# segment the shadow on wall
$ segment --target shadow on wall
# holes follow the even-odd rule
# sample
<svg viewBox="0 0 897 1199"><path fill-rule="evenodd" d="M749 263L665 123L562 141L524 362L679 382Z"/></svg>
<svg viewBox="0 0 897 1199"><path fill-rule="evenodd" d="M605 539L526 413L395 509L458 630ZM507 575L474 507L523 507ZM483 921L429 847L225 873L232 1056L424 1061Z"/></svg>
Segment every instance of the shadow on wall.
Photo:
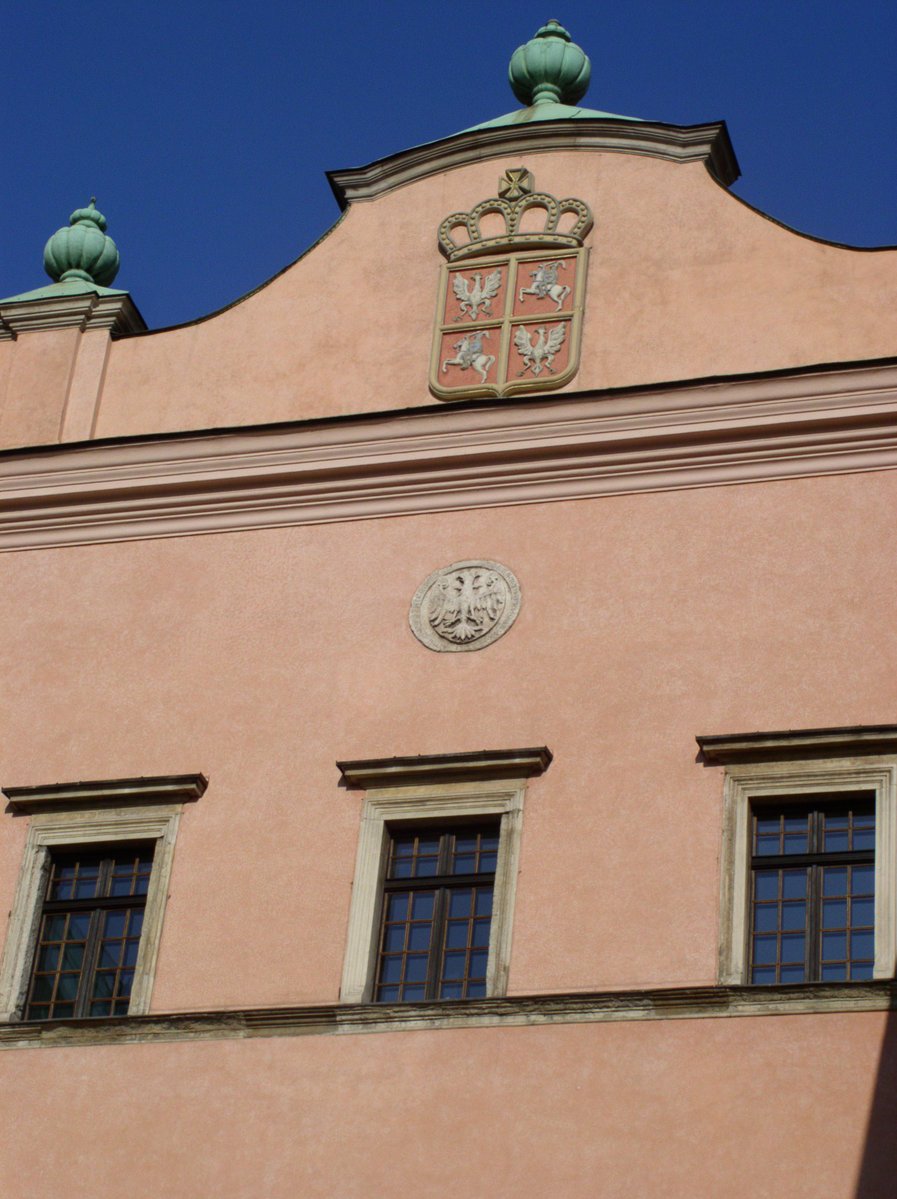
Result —
<svg viewBox="0 0 897 1199"><path fill-rule="evenodd" d="M897 1012L892 1012L887 1019L875 1088L871 1106L865 1146L854 1199L885 1199L897 1195Z"/></svg>

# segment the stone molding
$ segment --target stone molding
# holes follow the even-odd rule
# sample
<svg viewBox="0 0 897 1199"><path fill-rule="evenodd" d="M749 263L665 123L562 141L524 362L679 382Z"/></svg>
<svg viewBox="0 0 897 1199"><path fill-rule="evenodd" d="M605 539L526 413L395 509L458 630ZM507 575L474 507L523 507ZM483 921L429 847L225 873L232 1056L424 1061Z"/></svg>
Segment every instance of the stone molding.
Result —
<svg viewBox="0 0 897 1199"><path fill-rule="evenodd" d="M726 735L697 735L696 740L706 761L712 765L773 759L779 760L804 759L817 756L842 758L864 754L897 754L897 725L879 725L875 726L848 726L822 729L781 731Z"/></svg>
<svg viewBox="0 0 897 1199"><path fill-rule="evenodd" d="M350 786L364 788L395 786L414 786L422 783L471 781L492 778L517 778L538 776L545 772L553 759L551 751L547 747L473 752L456 754L426 755L336 762L343 778Z"/></svg>
<svg viewBox="0 0 897 1199"><path fill-rule="evenodd" d="M121 336L145 330L145 322L128 294L106 296L88 291L83 293L38 298L33 300L0 303L0 340L15 340L20 333L73 327L84 331L90 329L108 329L112 336Z"/></svg>
<svg viewBox="0 0 897 1199"><path fill-rule="evenodd" d="M584 118L566 121L548 121L465 131L448 138L418 146L361 167L330 171L326 174L341 209L354 202L374 200L402 186L476 162L507 155L529 156L533 153L570 150L597 150L649 156L673 162L703 162L714 177L729 187L741 174L724 121L690 126L605 118Z"/></svg>
<svg viewBox="0 0 897 1199"><path fill-rule="evenodd" d="M154 802L181 803L199 799L207 789L208 781L202 774L188 774L111 780L0 788L13 811L20 813L59 809L70 810L81 808L91 809L109 804L122 807L128 804L143 805Z"/></svg>
<svg viewBox="0 0 897 1199"><path fill-rule="evenodd" d="M897 363L888 362L802 370L759 377L500 402L490 401L361 417L333 418L294 425L175 435L12 451L0 455L0 551L321 523L880 470L897 469Z"/></svg>
<svg viewBox="0 0 897 1199"><path fill-rule="evenodd" d="M184 1012L0 1025L0 1049L79 1047L146 1042L230 1040L299 1035L336 1035L505 1026L509 1027L653 1020L793 1016L808 1014L888 1012L897 1010L897 984L893 980L867 983L807 984L769 987L707 986L541 995L502 996L486 999L407 1004L327 1004L290 1007Z"/></svg>

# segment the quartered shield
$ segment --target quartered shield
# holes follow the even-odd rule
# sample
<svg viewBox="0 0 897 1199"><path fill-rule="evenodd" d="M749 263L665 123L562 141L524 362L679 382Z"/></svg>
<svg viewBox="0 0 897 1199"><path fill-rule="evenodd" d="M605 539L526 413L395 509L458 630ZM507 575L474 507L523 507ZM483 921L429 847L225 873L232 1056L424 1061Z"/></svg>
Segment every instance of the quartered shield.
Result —
<svg viewBox="0 0 897 1199"><path fill-rule="evenodd" d="M577 374L588 249L515 253L448 264L442 268L430 378L431 391L442 399L505 395L560 387Z"/></svg>

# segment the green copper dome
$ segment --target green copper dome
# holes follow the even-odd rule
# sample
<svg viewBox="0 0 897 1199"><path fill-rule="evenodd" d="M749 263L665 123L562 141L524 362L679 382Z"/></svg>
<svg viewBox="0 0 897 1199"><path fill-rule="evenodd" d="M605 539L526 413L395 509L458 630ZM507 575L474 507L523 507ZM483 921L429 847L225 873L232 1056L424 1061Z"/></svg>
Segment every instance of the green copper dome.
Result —
<svg viewBox="0 0 897 1199"><path fill-rule="evenodd" d="M120 258L114 241L104 233L107 223L105 217L95 207L95 199L91 198L90 204L73 212L68 226L57 230L48 241L44 249L44 266L47 274L57 283L78 280L108 288L119 271Z"/></svg>
<svg viewBox="0 0 897 1199"><path fill-rule="evenodd" d="M569 32L556 20L550 20L538 30L532 39L516 49L509 63L509 82L516 97L524 104L523 108L470 128L474 130L556 120L585 119L607 119L636 121L640 118L578 107L578 102L586 92L590 83L591 65L588 56L573 40Z"/></svg>
<svg viewBox="0 0 897 1199"><path fill-rule="evenodd" d="M515 96L526 106L552 102L573 105L585 94L589 85L591 69L590 60L583 50L573 42L569 32L555 20L550 20L540 28L532 39L516 49L509 63L509 80Z"/></svg>

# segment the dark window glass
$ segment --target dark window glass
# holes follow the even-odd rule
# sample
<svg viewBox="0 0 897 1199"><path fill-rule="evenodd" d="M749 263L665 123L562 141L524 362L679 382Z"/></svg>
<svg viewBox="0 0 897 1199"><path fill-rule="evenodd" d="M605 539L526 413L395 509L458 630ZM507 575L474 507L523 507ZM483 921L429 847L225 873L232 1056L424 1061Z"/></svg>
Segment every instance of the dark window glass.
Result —
<svg viewBox="0 0 897 1199"><path fill-rule="evenodd" d="M151 845L96 852L52 855L24 1018L34 1020L127 1014L152 864L153 849Z"/></svg>
<svg viewBox="0 0 897 1199"><path fill-rule="evenodd" d="M387 865L375 997L380 1002L485 997L493 893L499 838L497 823L444 830L395 831L391 837Z"/></svg>
<svg viewBox="0 0 897 1199"><path fill-rule="evenodd" d="M751 982L763 984L871 979L874 965L874 881L875 811L873 796L853 795L770 808L758 806L752 811Z"/></svg>

